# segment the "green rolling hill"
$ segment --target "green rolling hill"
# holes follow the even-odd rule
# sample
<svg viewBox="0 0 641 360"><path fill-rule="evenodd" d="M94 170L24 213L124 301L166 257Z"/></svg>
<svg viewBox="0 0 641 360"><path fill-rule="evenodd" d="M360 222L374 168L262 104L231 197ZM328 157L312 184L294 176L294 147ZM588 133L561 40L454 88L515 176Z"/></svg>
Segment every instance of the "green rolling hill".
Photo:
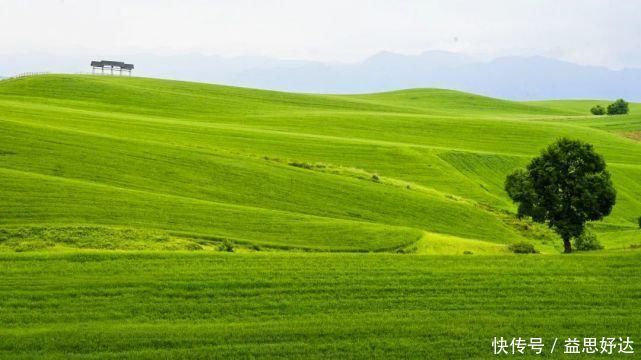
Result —
<svg viewBox="0 0 641 360"><path fill-rule="evenodd" d="M317 358L479 359L493 357L491 345L493 337L541 337L547 346L543 357L560 355L564 338L609 336L640 338L641 288L637 279L641 240L637 219L641 212L641 105L632 103L631 116L591 117L589 107L602 101L511 102L447 90L417 89L378 94L340 95L295 94L154 79L67 75L45 75L0 81L0 359ZM606 249L566 256L511 256L507 245L525 240L547 255L561 253L561 240L544 226L515 218L515 207L502 189L505 176L562 135L590 142L606 157L619 197L611 217L590 226ZM235 253L221 252L231 241ZM547 354L558 338L557 352Z"/></svg>
<svg viewBox="0 0 641 360"><path fill-rule="evenodd" d="M637 219L641 214L641 104L632 104L632 116L596 117L589 115L590 101L512 102L447 90L419 89L364 95L325 95L295 94L165 80L72 75L46 75L0 81L0 249L14 251L81 248L110 249L215 249L225 238L247 250L298 250L354 252L401 251L423 254L508 253L506 244L523 241L531 242L544 253L559 253L561 242L547 228L514 218L514 207L502 189L505 175L523 165L549 143L564 135L590 142L605 156L618 192L618 202L611 216L601 223L591 225L608 251L627 249L641 242Z"/></svg>

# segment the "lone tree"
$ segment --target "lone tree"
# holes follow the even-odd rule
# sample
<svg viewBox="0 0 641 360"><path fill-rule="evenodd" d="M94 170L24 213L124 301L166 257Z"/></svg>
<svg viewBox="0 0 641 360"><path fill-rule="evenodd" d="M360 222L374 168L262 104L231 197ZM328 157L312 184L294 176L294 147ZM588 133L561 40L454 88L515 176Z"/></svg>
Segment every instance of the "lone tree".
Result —
<svg viewBox="0 0 641 360"><path fill-rule="evenodd" d="M506 178L505 189L512 200L518 203L518 217L529 216L536 222L545 223L562 237L566 254L572 252L571 239L580 236L583 232L587 221L599 220L610 214L616 199L616 193L602 156L594 152L592 145L580 141L563 138L548 147L524 169L517 170Z"/></svg>
<svg viewBox="0 0 641 360"><path fill-rule="evenodd" d="M597 105L593 107L590 110L593 115L604 115L606 112L605 107L604 109L601 105Z"/></svg>
<svg viewBox="0 0 641 360"><path fill-rule="evenodd" d="M622 99L618 99L607 107L607 114L610 115L618 115L627 114L629 111L629 103Z"/></svg>

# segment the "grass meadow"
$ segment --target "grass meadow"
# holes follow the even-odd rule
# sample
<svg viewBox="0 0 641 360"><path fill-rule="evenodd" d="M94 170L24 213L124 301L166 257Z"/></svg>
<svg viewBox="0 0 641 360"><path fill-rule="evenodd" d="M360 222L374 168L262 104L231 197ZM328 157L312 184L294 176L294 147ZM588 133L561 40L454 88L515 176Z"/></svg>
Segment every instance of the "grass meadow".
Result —
<svg viewBox="0 0 641 360"><path fill-rule="evenodd" d="M376 94L342 95L298 94L154 79L79 75L42 75L0 81L0 358L158 359L163 358L492 358L492 337L542 337L548 342L569 337L627 337L641 343L641 229L641 104L631 104L631 115L595 117L588 110L608 100L514 102L448 90L416 89ZM606 159L618 196L612 215L588 226L605 248L599 251L561 255L562 240L546 226L515 217L515 208L502 188L506 175L529 162L545 146L563 136L589 141ZM514 255L508 246L527 241L540 252L536 255ZM539 357L564 357L558 353Z"/></svg>
<svg viewBox="0 0 641 360"><path fill-rule="evenodd" d="M549 349L554 338L628 336L637 340L641 335L641 286L638 280L639 258L633 255L529 256L413 256L388 254L268 253L238 254L194 252L95 252L0 254L0 287L2 294L0 341L0 357L9 359L38 358L95 359L224 358L270 357L275 358L493 358L492 337L543 337ZM593 358L593 355L566 355L570 358ZM542 356L563 358L558 349L556 354Z"/></svg>

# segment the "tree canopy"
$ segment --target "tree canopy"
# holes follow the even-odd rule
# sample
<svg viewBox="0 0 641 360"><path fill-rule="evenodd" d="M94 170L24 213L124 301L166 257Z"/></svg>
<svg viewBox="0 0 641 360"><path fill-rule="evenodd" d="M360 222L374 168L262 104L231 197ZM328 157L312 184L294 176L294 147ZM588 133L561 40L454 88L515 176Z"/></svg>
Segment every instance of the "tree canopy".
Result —
<svg viewBox="0 0 641 360"><path fill-rule="evenodd" d="M610 115L618 115L627 114L629 111L629 103L622 99L618 99L607 107L607 114Z"/></svg>
<svg viewBox="0 0 641 360"><path fill-rule="evenodd" d="M600 105L593 106L590 110L593 115L604 115L606 112L605 108Z"/></svg>
<svg viewBox="0 0 641 360"><path fill-rule="evenodd" d="M570 239L580 236L584 231L586 222L601 219L610 214L616 200L616 193L602 156L596 153L591 145L580 141L563 138L546 148L539 157L534 158L526 168L517 170L506 178L505 189L512 200L518 203L518 216L531 216L534 221L547 224L561 236L564 242L565 252L572 252Z"/></svg>

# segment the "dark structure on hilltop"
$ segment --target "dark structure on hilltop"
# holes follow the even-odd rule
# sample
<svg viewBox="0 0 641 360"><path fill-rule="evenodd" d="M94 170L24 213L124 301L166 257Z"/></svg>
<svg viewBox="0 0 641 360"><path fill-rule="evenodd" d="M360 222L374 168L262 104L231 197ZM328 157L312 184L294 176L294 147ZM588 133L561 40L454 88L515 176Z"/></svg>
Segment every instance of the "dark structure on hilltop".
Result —
<svg viewBox="0 0 641 360"><path fill-rule="evenodd" d="M124 70L131 76L131 72L134 68L134 64L127 64L123 62L103 60L99 61L91 61L92 73L95 73L96 69L100 69L102 74L104 74L105 70L109 70L112 76L114 74L114 70L119 72L120 76Z"/></svg>

